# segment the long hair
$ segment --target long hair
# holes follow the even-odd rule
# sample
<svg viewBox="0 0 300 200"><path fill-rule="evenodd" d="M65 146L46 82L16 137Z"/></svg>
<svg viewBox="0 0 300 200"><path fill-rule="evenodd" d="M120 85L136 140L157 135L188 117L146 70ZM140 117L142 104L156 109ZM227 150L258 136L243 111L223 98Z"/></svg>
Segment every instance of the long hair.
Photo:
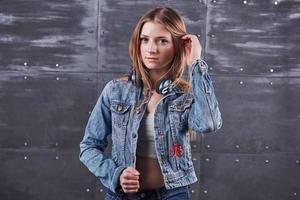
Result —
<svg viewBox="0 0 300 200"><path fill-rule="evenodd" d="M182 78L184 71L186 67L186 60L184 50L184 43L181 37L187 34L185 24L183 20L177 12L171 8L167 7L160 6L151 9L146 12L139 20L134 29L130 39L129 48L129 54L132 62L133 70L135 70L136 74L140 77L145 81L149 88L154 88L155 84L151 79L149 74L146 69L142 61L140 50L141 41L140 40L140 36L143 25L147 22L158 22L163 25L171 34L174 46L174 50L175 54L167 74L165 75L172 79L174 84L175 84L185 91L187 92L191 92L191 77L188 82ZM197 140L197 136L198 134L190 129L188 131L188 135L191 141Z"/></svg>
<svg viewBox="0 0 300 200"><path fill-rule="evenodd" d="M187 34L185 24L183 20L177 12L169 7L164 7L160 6L151 9L146 12L139 20L134 29L130 39L129 48L129 53L132 63L133 68L138 76L142 78L148 86L150 88L154 88L155 84L151 78L142 61L140 50L141 41L140 36L143 25L147 22L158 22L163 25L171 34L174 46L175 54L170 66L167 76L172 79L173 83L179 85L183 89L190 92L191 84L182 78L186 65L186 59L184 53L184 43L181 37Z"/></svg>

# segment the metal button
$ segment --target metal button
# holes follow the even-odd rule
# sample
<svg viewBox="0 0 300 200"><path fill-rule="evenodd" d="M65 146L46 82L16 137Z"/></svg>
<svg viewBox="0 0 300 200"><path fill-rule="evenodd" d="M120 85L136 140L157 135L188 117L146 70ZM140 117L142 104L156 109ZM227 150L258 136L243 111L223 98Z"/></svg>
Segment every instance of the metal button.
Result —
<svg viewBox="0 0 300 200"><path fill-rule="evenodd" d="M121 112L123 109L124 108L120 105L117 106L117 111Z"/></svg>
<svg viewBox="0 0 300 200"><path fill-rule="evenodd" d="M137 108L136 111L137 114L141 113L140 112L140 108Z"/></svg>
<svg viewBox="0 0 300 200"><path fill-rule="evenodd" d="M141 193L140 196L141 198L145 198L146 196L146 194L145 193Z"/></svg>

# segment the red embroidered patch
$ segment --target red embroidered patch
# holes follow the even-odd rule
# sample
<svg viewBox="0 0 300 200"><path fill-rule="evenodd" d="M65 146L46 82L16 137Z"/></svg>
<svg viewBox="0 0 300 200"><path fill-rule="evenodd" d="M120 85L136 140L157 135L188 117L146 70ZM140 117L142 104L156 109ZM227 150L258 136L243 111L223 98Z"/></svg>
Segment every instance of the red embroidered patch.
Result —
<svg viewBox="0 0 300 200"><path fill-rule="evenodd" d="M182 156L184 151L182 146L179 144L174 144L171 148L171 152L172 156L177 156L178 157Z"/></svg>

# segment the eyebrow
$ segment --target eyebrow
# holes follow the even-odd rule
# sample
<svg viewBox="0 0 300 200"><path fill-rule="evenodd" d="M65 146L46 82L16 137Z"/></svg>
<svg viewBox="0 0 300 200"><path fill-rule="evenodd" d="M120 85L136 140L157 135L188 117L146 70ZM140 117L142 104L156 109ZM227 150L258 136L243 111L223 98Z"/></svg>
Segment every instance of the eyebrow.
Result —
<svg viewBox="0 0 300 200"><path fill-rule="evenodd" d="M165 36L159 36L157 37L155 38L160 38L169 39ZM141 37L150 37L144 34L141 34Z"/></svg>

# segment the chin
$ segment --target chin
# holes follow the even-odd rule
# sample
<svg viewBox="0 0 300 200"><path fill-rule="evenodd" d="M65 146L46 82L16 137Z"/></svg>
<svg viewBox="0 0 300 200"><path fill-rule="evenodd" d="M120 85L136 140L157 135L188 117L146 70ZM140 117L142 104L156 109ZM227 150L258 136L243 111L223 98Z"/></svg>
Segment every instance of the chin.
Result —
<svg viewBox="0 0 300 200"><path fill-rule="evenodd" d="M145 66L149 69L160 69L160 67L158 66L161 66L157 63L147 63Z"/></svg>

